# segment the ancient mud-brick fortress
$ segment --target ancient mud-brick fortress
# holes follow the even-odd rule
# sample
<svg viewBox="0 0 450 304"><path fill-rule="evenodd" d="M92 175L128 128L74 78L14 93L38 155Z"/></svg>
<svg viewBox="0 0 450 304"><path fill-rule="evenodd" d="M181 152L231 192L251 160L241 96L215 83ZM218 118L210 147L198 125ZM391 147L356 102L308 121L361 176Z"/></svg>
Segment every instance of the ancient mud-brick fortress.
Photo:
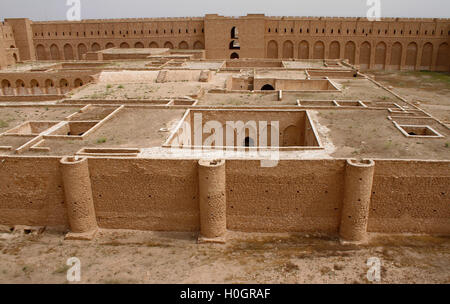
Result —
<svg viewBox="0 0 450 304"><path fill-rule="evenodd" d="M446 19L419 19L387 18L377 22L371 22L364 18L292 17L268 17L262 14L252 14L242 17L227 17L211 14L201 18L118 19L114 20L87 20L79 22L58 21L44 22L33 22L27 19L7 19L0 27L0 67L4 67L19 60L65 60L82 59L87 52L115 47L130 48L206 49L206 59L252 58L315 59L348 59L350 63L365 69L449 71L449 53L450 21Z"/></svg>
<svg viewBox="0 0 450 304"><path fill-rule="evenodd" d="M207 15L203 18L177 18L33 22L27 19L6 19L0 28L0 230L59 226L68 231L67 238L92 239L99 229L132 229L162 231L201 231L201 241L223 242L230 231L259 232L291 232L337 234L345 241L364 242L373 233L421 233L450 235L450 119L441 107L424 109L375 80L366 70L450 71L450 19L385 19L373 23L361 18L317 18L248 16L236 18ZM418 74L434 81L443 74L432 72L400 72L404 74Z"/></svg>

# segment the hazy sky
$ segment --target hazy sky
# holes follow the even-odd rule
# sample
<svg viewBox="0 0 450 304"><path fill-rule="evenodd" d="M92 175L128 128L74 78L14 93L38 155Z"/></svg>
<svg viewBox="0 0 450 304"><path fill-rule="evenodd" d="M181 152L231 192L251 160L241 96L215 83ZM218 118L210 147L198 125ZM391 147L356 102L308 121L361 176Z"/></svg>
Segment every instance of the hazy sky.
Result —
<svg viewBox="0 0 450 304"><path fill-rule="evenodd" d="M365 16L368 8L366 0L221 0L166 0L162 1L148 0L81 0L81 19L118 18L163 17L198 16L202 16L208 13L215 13L228 16L241 16L250 13L264 13L271 16ZM0 0L0 19L6 18L25 17L35 20L65 20L68 7L65 0ZM450 18L450 0L381 0L382 17L407 17Z"/></svg>

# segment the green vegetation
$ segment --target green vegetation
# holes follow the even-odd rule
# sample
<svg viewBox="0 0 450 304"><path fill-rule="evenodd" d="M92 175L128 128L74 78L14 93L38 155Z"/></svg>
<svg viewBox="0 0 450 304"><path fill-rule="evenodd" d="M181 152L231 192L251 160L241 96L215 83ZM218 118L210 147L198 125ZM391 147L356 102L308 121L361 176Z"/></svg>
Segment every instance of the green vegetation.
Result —
<svg viewBox="0 0 450 304"><path fill-rule="evenodd" d="M109 84L105 87L108 89L111 89L112 87L113 86Z"/></svg>
<svg viewBox="0 0 450 304"><path fill-rule="evenodd" d="M119 85L118 87L119 89L123 89L125 87L123 85Z"/></svg>
<svg viewBox="0 0 450 304"><path fill-rule="evenodd" d="M2 120L0 120L0 128L4 128L9 126L9 125L6 121Z"/></svg>
<svg viewBox="0 0 450 304"><path fill-rule="evenodd" d="M99 138L97 141L98 144L101 144L106 142L108 140L106 138L102 137L103 138Z"/></svg>

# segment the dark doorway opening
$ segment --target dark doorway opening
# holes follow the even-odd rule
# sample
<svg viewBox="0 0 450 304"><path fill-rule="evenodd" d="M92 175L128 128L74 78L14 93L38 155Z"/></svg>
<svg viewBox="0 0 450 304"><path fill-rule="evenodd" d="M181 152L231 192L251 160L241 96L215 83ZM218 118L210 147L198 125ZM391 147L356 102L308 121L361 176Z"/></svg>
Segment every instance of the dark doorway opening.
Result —
<svg viewBox="0 0 450 304"><path fill-rule="evenodd" d="M239 59L239 54L235 53L232 53L230 57L230 59Z"/></svg>
<svg viewBox="0 0 450 304"><path fill-rule="evenodd" d="M264 85L261 89L262 90L274 90L274 87L272 85L268 84Z"/></svg>
<svg viewBox="0 0 450 304"><path fill-rule="evenodd" d="M253 147L255 146L254 141L252 138L248 137L246 137L244 141L244 146L247 147Z"/></svg>

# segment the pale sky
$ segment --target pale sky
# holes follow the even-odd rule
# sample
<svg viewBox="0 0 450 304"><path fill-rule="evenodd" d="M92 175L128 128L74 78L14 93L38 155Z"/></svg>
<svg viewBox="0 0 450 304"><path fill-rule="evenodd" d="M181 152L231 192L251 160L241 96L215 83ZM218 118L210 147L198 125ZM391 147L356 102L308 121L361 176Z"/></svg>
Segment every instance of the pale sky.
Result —
<svg viewBox="0 0 450 304"><path fill-rule="evenodd" d="M353 17L358 16L365 17L368 9L367 0L222 0L166 0L162 1L150 0L81 0L81 19L120 18L165 17L202 16L208 13L216 13L227 16L242 16L251 13L264 13L269 16L344 16ZM69 0L0 0L0 21L4 18L21 18L26 17L36 21L45 20L65 20L68 7L65 3ZM415 17L438 18L450 18L450 0L381 0L381 17Z"/></svg>

